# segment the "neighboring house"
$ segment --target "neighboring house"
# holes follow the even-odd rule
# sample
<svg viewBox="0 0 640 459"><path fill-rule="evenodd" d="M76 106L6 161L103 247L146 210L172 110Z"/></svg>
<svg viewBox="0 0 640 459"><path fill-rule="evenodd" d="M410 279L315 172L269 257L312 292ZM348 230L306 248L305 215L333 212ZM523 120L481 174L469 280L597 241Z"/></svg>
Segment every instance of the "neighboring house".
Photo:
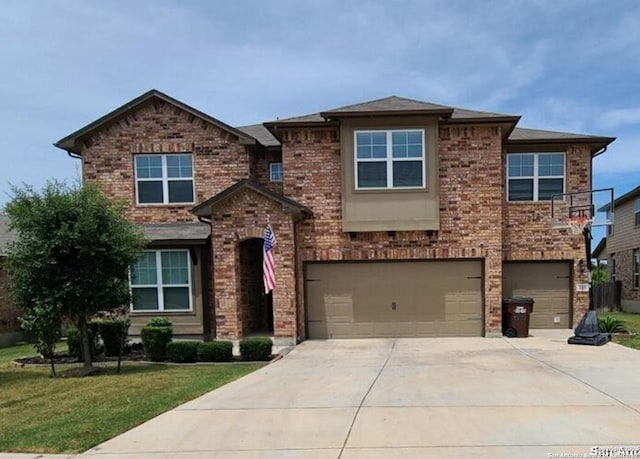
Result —
<svg viewBox="0 0 640 459"><path fill-rule="evenodd" d="M10 301L6 283L8 279L5 265L6 251L8 245L16 240L16 236L14 232L9 229L9 218L4 215L0 215L0 332L11 332L19 330L19 325L17 319L19 313L12 301Z"/></svg>
<svg viewBox="0 0 640 459"><path fill-rule="evenodd" d="M243 127L233 127L153 89L55 143L82 162L84 181L99 183L109 196L126 201L128 217L145 230L153 242L132 271L132 334L150 318L159 315L171 317L178 335L235 339L255 333L273 333L276 343L294 343L310 338L425 336L476 336L500 334L502 297L529 295L535 298L533 328L573 327L588 307L588 294L573 287L587 278L578 261L585 256L582 236L549 229L551 194L591 188L592 158L604 151L614 138L516 128L521 117L449 107L394 96L318 113ZM269 296L262 293L262 237L269 222L277 239L275 250L276 289Z"/></svg>
<svg viewBox="0 0 640 459"><path fill-rule="evenodd" d="M607 248L607 238L603 236L600 240L593 251L591 256L593 262L597 264L601 261L608 261Z"/></svg>
<svg viewBox="0 0 640 459"><path fill-rule="evenodd" d="M621 306L624 311L640 312L640 186L614 200L614 214L613 225L609 228L606 240L606 247L603 252L608 260L610 279L620 281L622 285L621 294Z"/></svg>

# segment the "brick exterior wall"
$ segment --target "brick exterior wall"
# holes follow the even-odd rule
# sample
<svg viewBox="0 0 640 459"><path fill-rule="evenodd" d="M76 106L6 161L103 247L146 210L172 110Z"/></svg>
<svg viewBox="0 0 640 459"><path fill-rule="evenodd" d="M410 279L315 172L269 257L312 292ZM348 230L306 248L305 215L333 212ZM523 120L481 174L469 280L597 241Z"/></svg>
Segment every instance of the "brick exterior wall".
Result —
<svg viewBox="0 0 640 459"><path fill-rule="evenodd" d="M615 280L621 281L622 285L621 298L623 303L634 302L640 302L640 290L633 287L633 249L620 251L615 253L616 265L616 273ZM633 309L634 311L640 308L636 305ZM609 266L612 266L612 261L610 258L609 262ZM622 305L625 307L628 305L624 304Z"/></svg>
<svg viewBox="0 0 640 459"><path fill-rule="evenodd" d="M298 333L296 322L294 222L291 215L285 213L282 205L260 194L244 189L221 203L214 209L212 221L212 241L214 257L213 277L215 304L215 321L216 337L223 339L237 339L243 336L243 313L239 294L242 277L240 265L240 242L252 238L262 238L266 223L270 222L276 236L277 244L274 254L277 287L273 293L274 339L286 338L293 342Z"/></svg>
<svg viewBox="0 0 640 459"><path fill-rule="evenodd" d="M501 324L501 249L502 217L501 206L503 198L501 160L502 149L500 128L495 127L440 127L439 165L441 230L437 232L411 231L390 233L386 232L356 233L354 238L342 232L341 217L341 177L339 129L301 129L280 131L283 144L284 186L285 195L310 208L314 214L314 219L300 222L298 230L298 326L301 331L300 339L304 339L304 306L303 263L308 261L353 260L444 259L448 258L485 259L486 276L484 285L486 329L499 332Z"/></svg>
<svg viewBox="0 0 640 459"><path fill-rule="evenodd" d="M275 192L282 194L283 192L283 186L282 182L271 182L269 164L276 162L282 162L282 155L280 151L266 150L258 151L251 155L251 168L251 179L258 183Z"/></svg>
<svg viewBox="0 0 640 459"><path fill-rule="evenodd" d="M127 214L135 223L169 223L198 221L191 211L193 205L136 205L134 164L133 155L137 153L192 153L195 185L195 202L199 203L222 191L240 180L249 178L249 155L247 146L239 145L235 136L174 106L159 100L148 103L107 128L99 131L87 140L82 151L84 180L88 182L99 183L107 195L122 199L128 204Z"/></svg>
<svg viewBox="0 0 640 459"><path fill-rule="evenodd" d="M550 228L549 221L551 214L551 203L547 201L534 203L528 202L507 202L505 193L503 206L504 234L502 243L503 257L505 261L531 260L539 261L544 260L552 261L557 260L573 261L573 275L572 284L588 282L588 274L580 271L578 261L586 257L583 235L572 235L568 230L555 230ZM570 146L566 152L566 191L571 192L590 189L591 163L590 150L585 146ZM573 320L576 325L588 308L588 292L578 292L573 289ZM503 154L503 166L506 167L506 154Z"/></svg>

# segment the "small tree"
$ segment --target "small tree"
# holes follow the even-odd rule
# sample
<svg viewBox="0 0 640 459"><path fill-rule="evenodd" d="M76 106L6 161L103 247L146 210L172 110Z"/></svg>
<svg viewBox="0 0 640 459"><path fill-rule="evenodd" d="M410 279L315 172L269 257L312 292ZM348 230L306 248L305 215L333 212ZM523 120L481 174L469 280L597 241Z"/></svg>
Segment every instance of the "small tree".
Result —
<svg viewBox="0 0 640 459"><path fill-rule="evenodd" d="M607 270L607 264L596 264L593 268L591 272L592 282L596 284L608 282L609 278Z"/></svg>
<svg viewBox="0 0 640 459"><path fill-rule="evenodd" d="M11 279L10 288L17 303L27 316L37 320L38 314L32 314L35 308L46 305L52 317L66 317L76 321L80 334L84 367L91 368L92 362L87 327L88 318L99 312L116 309L129 302L128 268L137 259L146 242L142 234L124 216L124 206L105 197L97 187L92 185L71 187L59 182L49 182L39 194L29 187L13 188L12 200L5 207L10 219L10 225L18 234L18 241L8 249L8 269ZM59 321L50 323L51 327L59 327ZM46 327L41 323L37 327Z"/></svg>
<svg viewBox="0 0 640 459"><path fill-rule="evenodd" d="M49 359L51 368L51 375L56 376L54 360L56 342L60 339L61 319L59 309L52 303L41 305L33 305L26 310L26 314L20 319L22 328L30 334L35 341L34 345L36 349L45 359Z"/></svg>

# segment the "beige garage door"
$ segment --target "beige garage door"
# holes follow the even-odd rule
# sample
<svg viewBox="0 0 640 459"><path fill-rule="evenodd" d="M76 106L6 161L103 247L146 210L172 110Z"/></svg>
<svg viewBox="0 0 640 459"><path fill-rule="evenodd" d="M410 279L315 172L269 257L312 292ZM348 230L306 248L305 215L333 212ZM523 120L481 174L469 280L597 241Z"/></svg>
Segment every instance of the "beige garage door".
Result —
<svg viewBox="0 0 640 459"><path fill-rule="evenodd" d="M306 309L309 338L352 338L375 337L430 336L482 336L482 266L480 261L432 261L424 262L311 263L306 265Z"/></svg>
<svg viewBox="0 0 640 459"><path fill-rule="evenodd" d="M503 264L503 297L523 296L533 298L535 302L530 324L530 328L570 328L570 264L565 262L551 263L511 262Z"/></svg>

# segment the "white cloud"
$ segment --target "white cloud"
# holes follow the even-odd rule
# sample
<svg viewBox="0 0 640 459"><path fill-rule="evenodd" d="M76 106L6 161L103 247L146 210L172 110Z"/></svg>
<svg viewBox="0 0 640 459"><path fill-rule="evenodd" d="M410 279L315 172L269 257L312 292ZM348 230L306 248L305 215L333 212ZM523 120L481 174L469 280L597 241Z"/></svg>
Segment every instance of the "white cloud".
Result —
<svg viewBox="0 0 640 459"><path fill-rule="evenodd" d="M628 134L619 137L608 149L606 153L595 158L593 163L594 173L603 174L622 174L632 176L637 183L640 184L640 135L634 134Z"/></svg>
<svg viewBox="0 0 640 459"><path fill-rule="evenodd" d="M616 127L626 125L640 124L640 107L638 108L614 109L606 111L601 115L601 124L606 127Z"/></svg>

